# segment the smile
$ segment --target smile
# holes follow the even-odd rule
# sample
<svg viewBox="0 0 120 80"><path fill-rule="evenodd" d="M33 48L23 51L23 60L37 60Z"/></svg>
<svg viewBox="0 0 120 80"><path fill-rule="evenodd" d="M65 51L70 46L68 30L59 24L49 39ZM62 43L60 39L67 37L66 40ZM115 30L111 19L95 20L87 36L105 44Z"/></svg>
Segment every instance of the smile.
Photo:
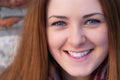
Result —
<svg viewBox="0 0 120 80"><path fill-rule="evenodd" d="M69 55L75 58L81 58L89 54L93 49L88 49L90 50L79 51L81 52L71 51L65 51L69 54L71 54Z"/></svg>

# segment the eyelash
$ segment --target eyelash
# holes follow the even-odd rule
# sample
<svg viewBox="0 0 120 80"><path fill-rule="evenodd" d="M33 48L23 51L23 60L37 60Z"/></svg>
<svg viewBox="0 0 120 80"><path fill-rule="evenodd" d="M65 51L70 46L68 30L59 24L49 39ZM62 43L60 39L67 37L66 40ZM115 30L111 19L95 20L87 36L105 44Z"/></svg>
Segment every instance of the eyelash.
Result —
<svg viewBox="0 0 120 80"><path fill-rule="evenodd" d="M54 22L50 25L55 26L63 26L68 25L63 21L57 21L55 22Z"/></svg>
<svg viewBox="0 0 120 80"><path fill-rule="evenodd" d="M101 20L97 19L89 19L85 21L84 24L85 25L96 25L102 22ZM67 23L63 21L55 21L57 22L53 22L51 25L53 26L62 27L67 25Z"/></svg>
<svg viewBox="0 0 120 80"><path fill-rule="evenodd" d="M88 25L95 25L101 23L101 20L95 19L90 19L84 22L86 23L83 24Z"/></svg>

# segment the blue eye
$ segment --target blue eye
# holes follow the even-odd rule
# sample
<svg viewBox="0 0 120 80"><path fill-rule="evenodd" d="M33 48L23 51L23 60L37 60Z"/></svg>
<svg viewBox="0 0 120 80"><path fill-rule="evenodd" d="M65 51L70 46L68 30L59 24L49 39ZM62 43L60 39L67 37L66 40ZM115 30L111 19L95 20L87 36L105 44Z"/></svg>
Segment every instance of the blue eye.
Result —
<svg viewBox="0 0 120 80"><path fill-rule="evenodd" d="M88 20L84 23L88 25L93 25L101 23L101 21L96 19L91 19L89 20Z"/></svg>
<svg viewBox="0 0 120 80"><path fill-rule="evenodd" d="M58 21L51 24L54 26L65 26L67 24L63 21Z"/></svg>

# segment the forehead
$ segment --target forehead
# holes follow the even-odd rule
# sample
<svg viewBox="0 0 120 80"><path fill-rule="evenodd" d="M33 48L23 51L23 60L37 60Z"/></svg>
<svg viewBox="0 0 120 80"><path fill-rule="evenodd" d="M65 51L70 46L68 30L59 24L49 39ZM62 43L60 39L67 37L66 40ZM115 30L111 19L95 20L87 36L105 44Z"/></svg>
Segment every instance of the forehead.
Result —
<svg viewBox="0 0 120 80"><path fill-rule="evenodd" d="M76 16L78 14L83 14L97 12L102 12L102 9L100 4L98 0L50 0L48 4L48 8L47 11L48 9L47 13L48 11L48 16L51 14L62 14L69 15L71 13L72 15L74 11L74 15L76 12Z"/></svg>

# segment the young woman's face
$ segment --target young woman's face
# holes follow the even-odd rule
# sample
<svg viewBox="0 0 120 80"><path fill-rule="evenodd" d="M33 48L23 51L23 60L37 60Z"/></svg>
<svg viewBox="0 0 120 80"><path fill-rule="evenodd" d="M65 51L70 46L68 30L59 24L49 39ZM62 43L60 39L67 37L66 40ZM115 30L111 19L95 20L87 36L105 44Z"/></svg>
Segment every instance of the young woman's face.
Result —
<svg viewBox="0 0 120 80"><path fill-rule="evenodd" d="M73 76L87 76L91 74L103 61L106 57L108 52L108 35L106 23L103 12L102 11L100 3L99 4L98 0L50 0L47 11L47 34L49 49L51 53L51 54L60 66L68 73Z"/></svg>

